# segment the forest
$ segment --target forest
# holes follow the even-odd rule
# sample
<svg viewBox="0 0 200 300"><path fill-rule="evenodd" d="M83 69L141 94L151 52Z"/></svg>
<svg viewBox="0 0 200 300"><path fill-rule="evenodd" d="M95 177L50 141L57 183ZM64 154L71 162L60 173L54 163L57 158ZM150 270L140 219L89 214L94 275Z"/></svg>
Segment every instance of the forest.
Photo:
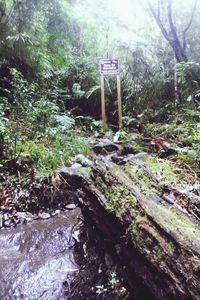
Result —
<svg viewBox="0 0 200 300"><path fill-rule="evenodd" d="M122 1L106 0L0 0L0 300L24 299L59 300L65 299L84 300L104 299L109 300L200 300L200 46L200 4L198 0L126 0ZM102 61L107 59L119 62L119 71L102 73Z"/></svg>

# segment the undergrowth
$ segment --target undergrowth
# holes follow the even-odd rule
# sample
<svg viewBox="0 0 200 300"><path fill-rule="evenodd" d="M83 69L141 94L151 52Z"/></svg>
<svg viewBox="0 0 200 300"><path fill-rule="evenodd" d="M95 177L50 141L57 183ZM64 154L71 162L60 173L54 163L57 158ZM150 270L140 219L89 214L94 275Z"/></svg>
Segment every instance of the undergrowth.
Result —
<svg viewBox="0 0 200 300"><path fill-rule="evenodd" d="M10 83L12 90L12 95L10 94L5 97L0 97L1 102L0 109L0 160L2 165L9 160L15 161L22 160L28 161L34 168L38 177L43 177L51 175L57 170L60 165L66 165L70 159L78 154L90 155L91 151L84 141L84 138L82 134L77 135L73 128L75 121L64 108L57 103L56 100L49 100L49 95L46 90L35 83L28 83L16 69L10 69L11 76Z"/></svg>
<svg viewBox="0 0 200 300"><path fill-rule="evenodd" d="M183 167L188 166L192 168L197 170L199 167L200 147L200 109L193 110L185 108L176 113L176 114L171 122L167 124L157 124L155 123L151 124L147 124L145 128L145 135L152 137L150 138L161 137L169 142L170 142L172 148L176 150L176 154L172 159L177 162L178 165Z"/></svg>

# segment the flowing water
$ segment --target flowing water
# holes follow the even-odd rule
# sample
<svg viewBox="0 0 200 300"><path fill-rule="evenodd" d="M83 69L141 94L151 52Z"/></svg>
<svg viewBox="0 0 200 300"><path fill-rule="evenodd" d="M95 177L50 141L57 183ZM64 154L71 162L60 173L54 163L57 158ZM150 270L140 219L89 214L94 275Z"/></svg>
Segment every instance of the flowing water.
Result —
<svg viewBox="0 0 200 300"><path fill-rule="evenodd" d="M73 249L74 240L72 236L72 231L78 222L77 217L81 215L79 208L66 212L57 217L46 220L37 220L24 225L20 225L15 228L8 229L0 231L0 300L16 300L20 299L33 300L39 299L44 300L58 300L67 299L66 290L64 287L63 282L67 283L67 289L70 290L70 283L78 268L74 260Z"/></svg>

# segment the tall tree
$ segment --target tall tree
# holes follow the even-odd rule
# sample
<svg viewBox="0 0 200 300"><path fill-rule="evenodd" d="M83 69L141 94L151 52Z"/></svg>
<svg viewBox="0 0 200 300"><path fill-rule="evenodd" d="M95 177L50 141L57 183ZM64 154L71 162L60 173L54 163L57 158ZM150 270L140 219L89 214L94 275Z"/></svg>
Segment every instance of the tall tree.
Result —
<svg viewBox="0 0 200 300"><path fill-rule="evenodd" d="M164 24L164 20L163 20L161 12L162 0L157 0L157 4L155 8L152 3L153 2L148 1L148 5L151 12L164 37L168 41L172 48L177 62L185 61L189 60L188 59L186 51L187 45L187 41L186 39L187 33L190 28L191 27L194 16L196 9L198 0L195 0L193 6L192 11L187 24L180 34L177 29L173 18L172 1L173 0L168 0L166 1L167 5L165 14L167 18L168 24Z"/></svg>

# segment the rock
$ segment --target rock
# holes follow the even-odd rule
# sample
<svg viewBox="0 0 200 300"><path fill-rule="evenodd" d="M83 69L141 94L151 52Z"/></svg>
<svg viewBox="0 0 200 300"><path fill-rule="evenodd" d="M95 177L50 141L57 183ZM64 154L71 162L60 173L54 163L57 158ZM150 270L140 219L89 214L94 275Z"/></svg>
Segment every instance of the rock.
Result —
<svg viewBox="0 0 200 300"><path fill-rule="evenodd" d="M4 227L8 227L7 228L11 227L11 221L10 220L6 220L5 222L4 220Z"/></svg>
<svg viewBox="0 0 200 300"><path fill-rule="evenodd" d="M77 169L82 167L83 166L79 163L77 163L75 162L72 166L72 168Z"/></svg>
<svg viewBox="0 0 200 300"><path fill-rule="evenodd" d="M72 236L76 242L79 242L80 240L79 236L80 238L80 230L78 229L76 230L72 233Z"/></svg>
<svg viewBox="0 0 200 300"><path fill-rule="evenodd" d="M116 133L113 138L113 142L116 143L119 141L120 133L120 131L116 132Z"/></svg>
<svg viewBox="0 0 200 300"><path fill-rule="evenodd" d="M63 218L52 219L35 221L31 223L16 228L11 228L0 231L0 299L44 299L66 299L65 291L62 284L67 278L69 286L71 287L72 277L72 271L78 267L75 261L74 253L74 249L70 248L69 241L72 240L71 235L71 230L77 225L77 219L76 217L78 212L68 211ZM67 277L70 271L71 278ZM60 230L61 234L57 233Z"/></svg>
<svg viewBox="0 0 200 300"><path fill-rule="evenodd" d="M33 221L34 220L33 213L32 215L29 211L28 213L27 211L26 216L24 220L25 222L29 222L28 223Z"/></svg>
<svg viewBox="0 0 200 300"><path fill-rule="evenodd" d="M53 218L55 216L59 216L61 214L61 210L59 209L58 209L53 212L52 213Z"/></svg>
<svg viewBox="0 0 200 300"><path fill-rule="evenodd" d="M92 166L93 162L83 155L81 154L80 154L75 157L75 161L83 166L83 167L87 167Z"/></svg>
<svg viewBox="0 0 200 300"><path fill-rule="evenodd" d="M98 143L93 146L93 149L96 154L106 154L110 152L118 151L120 148L119 146L112 142L108 140L104 140Z"/></svg>
<svg viewBox="0 0 200 300"><path fill-rule="evenodd" d="M66 209L71 210L75 209L77 206L74 204L68 204L67 206L66 204Z"/></svg>
<svg viewBox="0 0 200 300"><path fill-rule="evenodd" d="M99 231L102 235L104 239L109 241L111 249L116 249L116 254L125 266L124 272L129 284L137 296L136 299L161 299L165 300L188 299L199 299L200 291L200 226L197 221L184 211L180 205L173 205L160 196L158 181L150 167L153 162L159 170L159 163L152 157L150 161L145 162L138 157L129 156L125 164L121 165L113 163L111 155L105 157L101 156L97 158L88 177L81 178L82 174L77 174L70 182L73 186L81 195L79 202L86 217ZM107 255L104 260L109 267L112 263ZM168 172L164 176L168 179ZM76 233L72 236L76 239Z"/></svg>
<svg viewBox="0 0 200 300"><path fill-rule="evenodd" d="M51 217L49 213L43 212L41 212L38 214L39 218L44 219L49 219Z"/></svg>
<svg viewBox="0 0 200 300"><path fill-rule="evenodd" d="M61 213L61 210L58 209L54 212L58 215Z"/></svg>
<svg viewBox="0 0 200 300"><path fill-rule="evenodd" d="M38 214L34 214L33 216L33 220L38 220L39 218Z"/></svg>
<svg viewBox="0 0 200 300"><path fill-rule="evenodd" d="M60 176L65 176L65 174L70 174L70 176L72 176L77 173L78 172L76 172L78 168L82 167L81 165L77 163L77 165L75 164L72 165L72 167L68 167L64 166L60 168L59 168L57 172L60 174L62 175Z"/></svg>
<svg viewBox="0 0 200 300"><path fill-rule="evenodd" d="M19 218L16 218L15 221L15 225L17 225L21 223Z"/></svg>
<svg viewBox="0 0 200 300"><path fill-rule="evenodd" d="M17 215L19 219L26 220L27 214L26 212L17 212Z"/></svg>
<svg viewBox="0 0 200 300"><path fill-rule="evenodd" d="M28 223L33 221L33 217L29 216L27 216L25 220L27 223L28 221Z"/></svg>
<svg viewBox="0 0 200 300"><path fill-rule="evenodd" d="M3 216L4 215L0 214L0 228L4 227L3 226Z"/></svg>
<svg viewBox="0 0 200 300"><path fill-rule="evenodd" d="M9 219L9 215L6 213L5 212L3 219L4 217L4 221L8 221Z"/></svg>

